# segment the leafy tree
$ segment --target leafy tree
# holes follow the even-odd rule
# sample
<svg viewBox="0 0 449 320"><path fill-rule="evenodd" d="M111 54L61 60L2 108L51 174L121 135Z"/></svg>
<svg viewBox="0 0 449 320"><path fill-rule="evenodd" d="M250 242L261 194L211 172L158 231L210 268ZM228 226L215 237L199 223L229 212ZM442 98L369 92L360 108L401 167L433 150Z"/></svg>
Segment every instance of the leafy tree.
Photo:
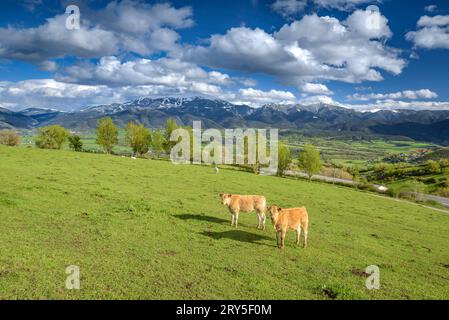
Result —
<svg viewBox="0 0 449 320"><path fill-rule="evenodd" d="M444 168L449 167L449 159L440 159L439 162L441 168Z"/></svg>
<svg viewBox="0 0 449 320"><path fill-rule="evenodd" d="M77 152L81 152L83 149L83 144L79 135L72 135L68 137L70 150L71 149Z"/></svg>
<svg viewBox="0 0 449 320"><path fill-rule="evenodd" d="M125 131L126 131L125 140L126 144L130 146L133 150L133 155L138 154L142 155L148 152L151 144L151 134L149 130L142 125L139 125L133 122L129 122L126 126Z"/></svg>
<svg viewBox="0 0 449 320"><path fill-rule="evenodd" d="M433 174L434 173L440 173L441 171L441 167L439 163L433 160L428 160L425 164L426 169L427 173Z"/></svg>
<svg viewBox="0 0 449 320"><path fill-rule="evenodd" d="M118 138L119 130L115 125L110 117L106 117L99 120L98 125L96 129L96 143L102 147L106 153L110 154L114 146L118 144Z"/></svg>
<svg viewBox="0 0 449 320"><path fill-rule="evenodd" d="M44 127L38 129L37 136L35 140L36 146L43 149L61 149L63 145L66 141L70 133L63 127L59 125L53 125Z"/></svg>
<svg viewBox="0 0 449 320"><path fill-rule="evenodd" d="M152 138L152 148L156 155L156 157L160 157L161 154L164 150L164 135L162 131L160 130L158 130L154 132Z"/></svg>
<svg viewBox="0 0 449 320"><path fill-rule="evenodd" d="M166 122L164 137L164 142L163 147L164 145L164 150L168 153L170 153L172 148L176 145L176 142L174 141L170 141L170 139L171 135L174 130L178 129L178 126L176 122L173 118L169 118Z"/></svg>
<svg viewBox="0 0 449 320"><path fill-rule="evenodd" d="M292 158L290 149L285 145L281 143L279 143L278 150L278 170L277 174L282 177L285 173L285 172L290 166L292 162Z"/></svg>
<svg viewBox="0 0 449 320"><path fill-rule="evenodd" d="M314 174L316 174L320 172L322 165L319 150L312 145L306 144L304 148L303 152L300 153L299 158L299 165L301 169L305 171L308 176L310 180Z"/></svg>
<svg viewBox="0 0 449 320"><path fill-rule="evenodd" d="M16 132L12 130L4 130L0 131L0 144L1 144L9 146L16 146L20 144L20 135Z"/></svg>

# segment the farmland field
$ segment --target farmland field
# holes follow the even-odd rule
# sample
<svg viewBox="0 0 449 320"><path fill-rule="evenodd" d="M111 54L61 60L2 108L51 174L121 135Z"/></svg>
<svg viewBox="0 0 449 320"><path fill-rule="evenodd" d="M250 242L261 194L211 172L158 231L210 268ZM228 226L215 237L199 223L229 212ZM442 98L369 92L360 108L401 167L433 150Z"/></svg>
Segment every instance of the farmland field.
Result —
<svg viewBox="0 0 449 320"><path fill-rule="evenodd" d="M221 170L217 176L208 166L182 166L163 161L124 158L106 155L7 147L0 146L0 299L34 298L43 299L132 299L449 299L449 214L419 206L332 185L257 175L233 170ZM239 229L231 228L228 210L220 204L218 197L219 192L264 194L270 203L286 207L307 205L311 221L308 248L295 247L293 231L287 235L285 252L276 248L274 232L269 221L266 231L256 230L256 214L241 214ZM367 290L363 270L370 265L377 265L381 271L380 290ZM65 268L70 265L79 265L81 273L81 290L67 290Z"/></svg>

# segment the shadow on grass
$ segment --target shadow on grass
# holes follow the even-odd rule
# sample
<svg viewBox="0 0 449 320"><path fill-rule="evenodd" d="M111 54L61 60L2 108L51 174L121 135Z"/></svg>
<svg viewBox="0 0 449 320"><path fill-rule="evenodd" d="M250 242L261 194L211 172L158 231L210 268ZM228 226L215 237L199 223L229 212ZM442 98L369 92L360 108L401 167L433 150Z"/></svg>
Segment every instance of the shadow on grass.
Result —
<svg viewBox="0 0 449 320"><path fill-rule="evenodd" d="M241 242L247 243L256 244L272 247L277 247L274 245L269 245L259 241L267 240L272 241L274 244L275 240L267 236L248 232L240 230L230 230L228 231L220 232L204 231L199 234L209 237L215 240L228 239Z"/></svg>
<svg viewBox="0 0 449 320"><path fill-rule="evenodd" d="M180 215L174 215L174 217L175 217L182 220L194 220L203 221L220 224L230 224L230 220L223 219L205 215L203 214L182 214Z"/></svg>

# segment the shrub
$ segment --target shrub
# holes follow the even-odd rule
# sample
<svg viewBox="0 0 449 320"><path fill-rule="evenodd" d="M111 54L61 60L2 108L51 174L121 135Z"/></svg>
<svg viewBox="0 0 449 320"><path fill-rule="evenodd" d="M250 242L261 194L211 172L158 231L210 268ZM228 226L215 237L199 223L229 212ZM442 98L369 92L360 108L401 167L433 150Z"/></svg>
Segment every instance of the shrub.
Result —
<svg viewBox="0 0 449 320"><path fill-rule="evenodd" d="M449 187L445 187L447 188L442 188L437 191L437 194L440 196L445 197L449 197Z"/></svg>
<svg viewBox="0 0 449 320"><path fill-rule="evenodd" d="M36 146L43 149L61 149L63 145L66 141L69 134L67 130L63 127L58 125L50 126L39 128L35 142Z"/></svg>
<svg viewBox="0 0 449 320"><path fill-rule="evenodd" d="M426 172L431 174L435 173L436 174L441 172L441 167L439 163L433 160L429 160L425 163L426 171Z"/></svg>
<svg viewBox="0 0 449 320"><path fill-rule="evenodd" d="M16 131L10 130L3 130L1 131L0 132L0 144L1 144L9 146L16 146L20 144L20 135L15 132Z"/></svg>
<svg viewBox="0 0 449 320"><path fill-rule="evenodd" d="M335 167L323 167L321 171L321 173L322 175L335 178L352 180L353 178L353 176L348 172L342 169Z"/></svg>
<svg viewBox="0 0 449 320"><path fill-rule="evenodd" d="M83 144L81 140L80 136L76 135L72 135L68 137L69 143L69 148L77 152L81 152L83 149Z"/></svg>

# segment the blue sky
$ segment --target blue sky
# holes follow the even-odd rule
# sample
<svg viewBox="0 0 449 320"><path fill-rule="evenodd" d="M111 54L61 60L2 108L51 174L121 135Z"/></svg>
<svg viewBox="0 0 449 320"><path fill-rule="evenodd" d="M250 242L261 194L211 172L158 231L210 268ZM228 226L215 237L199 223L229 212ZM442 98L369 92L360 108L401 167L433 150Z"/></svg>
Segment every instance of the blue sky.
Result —
<svg viewBox="0 0 449 320"><path fill-rule="evenodd" d="M449 109L449 92L446 78L449 73L449 6L446 0L269 0L218 1L214 0L166 1L93 1L8 0L0 2L0 107L15 109L42 107L70 110L89 105L124 101L142 96L183 96L200 95L257 106L269 103L330 103L361 110L396 109ZM65 23L70 16L64 12L68 4L76 4L80 10L80 28L68 30Z"/></svg>

